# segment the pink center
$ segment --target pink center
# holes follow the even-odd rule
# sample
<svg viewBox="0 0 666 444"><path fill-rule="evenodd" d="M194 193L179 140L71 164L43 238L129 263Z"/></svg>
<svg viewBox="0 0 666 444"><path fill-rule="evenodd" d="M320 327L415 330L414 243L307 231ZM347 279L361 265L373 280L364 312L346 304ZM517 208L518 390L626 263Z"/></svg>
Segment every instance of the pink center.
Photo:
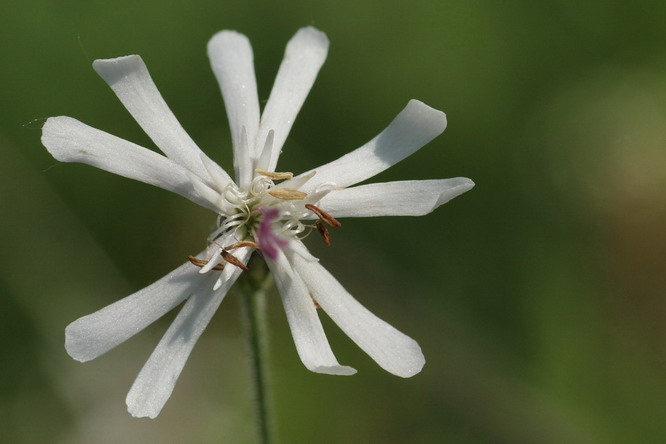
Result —
<svg viewBox="0 0 666 444"><path fill-rule="evenodd" d="M273 222L278 219L280 212L278 208L259 208L259 210L263 216L256 233L257 241L264 255L270 259L273 260L277 259L280 249L287 246L288 242L287 240L277 235L273 229Z"/></svg>

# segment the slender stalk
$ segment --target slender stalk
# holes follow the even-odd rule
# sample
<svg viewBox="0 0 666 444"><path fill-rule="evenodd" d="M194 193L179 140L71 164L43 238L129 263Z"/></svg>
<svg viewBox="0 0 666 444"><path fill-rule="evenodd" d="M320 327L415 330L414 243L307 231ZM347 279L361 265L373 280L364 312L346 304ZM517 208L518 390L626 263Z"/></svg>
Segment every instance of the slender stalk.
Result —
<svg viewBox="0 0 666 444"><path fill-rule="evenodd" d="M268 347L266 331L266 294L268 289L273 283L272 276L268 271L265 263L254 255L249 265L249 271L245 273L238 287L241 294L247 341L250 357L256 409L257 432L259 436L259 442L263 444L270 444L272 440L271 434L272 430L269 403L270 405L269 385L267 368L268 356Z"/></svg>

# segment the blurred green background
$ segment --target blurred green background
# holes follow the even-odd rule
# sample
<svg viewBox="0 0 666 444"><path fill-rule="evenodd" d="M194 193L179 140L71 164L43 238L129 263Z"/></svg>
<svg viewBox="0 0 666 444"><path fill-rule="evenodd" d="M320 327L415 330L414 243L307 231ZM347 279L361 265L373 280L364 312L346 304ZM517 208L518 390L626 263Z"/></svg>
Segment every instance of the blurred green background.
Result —
<svg viewBox="0 0 666 444"><path fill-rule="evenodd" d="M349 379L311 374L299 362L277 294L270 298L271 365L278 438L285 443L666 443L666 3L662 0L616 1L338 1L332 2L208 0L177 1L3 1L0 7L0 294L0 441L10 443L176 443L253 442L253 412L237 297L231 293L194 350L170 400L157 420L135 419L127 415L124 400L131 383L173 317L173 313L103 357L83 365L69 358L63 347L65 325L149 284L201 249L215 217L176 195L79 164L58 164L38 142L45 117L67 115L147 147L152 144L89 64L95 59L140 53L168 104L197 143L222 165L231 166L230 138L222 101L206 56L206 41L219 29L235 29L251 37L261 99L267 98L287 40L302 26L313 24L332 40L329 56L285 146L280 169L298 172L332 160L366 142L382 130L412 97L448 113L449 128L429 145L373 181L467 176L478 186L426 217L345 220L330 249L309 242L326 267L369 309L420 342L428 362L420 375L406 381L384 372L327 319L323 321L339 361L360 371Z"/></svg>

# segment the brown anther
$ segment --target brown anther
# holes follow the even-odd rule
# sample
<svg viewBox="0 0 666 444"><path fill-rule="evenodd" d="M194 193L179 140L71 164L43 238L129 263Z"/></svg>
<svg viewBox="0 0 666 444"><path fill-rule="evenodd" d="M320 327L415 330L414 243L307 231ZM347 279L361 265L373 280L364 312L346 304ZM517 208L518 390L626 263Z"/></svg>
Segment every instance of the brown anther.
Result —
<svg viewBox="0 0 666 444"><path fill-rule="evenodd" d="M201 268L208 264L209 261L197 258L193 256L189 255L188 260L194 265ZM221 263L216 265L211 269L214 270L220 271L224 269L224 264Z"/></svg>
<svg viewBox="0 0 666 444"><path fill-rule="evenodd" d="M250 241L243 241L234 244L223 249L228 251L244 247L249 247L257 249L261 249L257 243Z"/></svg>
<svg viewBox="0 0 666 444"><path fill-rule="evenodd" d="M307 193L295 189L285 188L274 188L270 191L268 191L268 194L279 199L284 200L302 200L307 197Z"/></svg>
<svg viewBox="0 0 666 444"><path fill-rule="evenodd" d="M246 266L237 258L226 250L222 250L221 254L223 259L229 263L238 267L245 271L249 270L247 266Z"/></svg>
<svg viewBox="0 0 666 444"><path fill-rule="evenodd" d="M341 223L332 216L323 210L311 204L306 204L305 207L317 215L321 221L332 227L340 227Z"/></svg>
<svg viewBox="0 0 666 444"><path fill-rule="evenodd" d="M274 180L278 180L291 179L293 178L293 173L289 172L272 172L265 170L259 169L255 169L255 172L259 174L270 178Z"/></svg>
<svg viewBox="0 0 666 444"><path fill-rule="evenodd" d="M322 237L323 241L327 247L331 245L330 239L330 235L328 230L319 220L315 222L315 226Z"/></svg>

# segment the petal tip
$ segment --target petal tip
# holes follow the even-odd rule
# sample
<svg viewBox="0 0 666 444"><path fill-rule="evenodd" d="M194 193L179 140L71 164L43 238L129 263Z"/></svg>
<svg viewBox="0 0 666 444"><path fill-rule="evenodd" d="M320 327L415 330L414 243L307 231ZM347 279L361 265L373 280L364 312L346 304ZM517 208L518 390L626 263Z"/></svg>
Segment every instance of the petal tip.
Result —
<svg viewBox="0 0 666 444"><path fill-rule="evenodd" d="M220 46L229 45L240 44L249 45L249 39L243 34L234 30L221 30L213 35L208 42L207 46L208 54L209 54Z"/></svg>
<svg viewBox="0 0 666 444"><path fill-rule="evenodd" d="M127 62L131 62L141 60L141 55L132 54L134 55L121 56L112 58L102 59L96 59L92 62L93 67L102 67L106 65Z"/></svg>
<svg viewBox="0 0 666 444"><path fill-rule="evenodd" d="M404 364L397 368L389 369L385 369L395 375L404 378L410 378L420 373L424 366L426 361L424 356L418 344L414 341L415 350L413 350L413 355L410 359L409 357Z"/></svg>
<svg viewBox="0 0 666 444"><path fill-rule="evenodd" d="M89 353L87 353L85 347L81 347L81 339L76 332L76 320L66 327L65 332L65 350L71 358L79 362L87 362L95 358Z"/></svg>
<svg viewBox="0 0 666 444"><path fill-rule="evenodd" d="M64 162L69 162L73 161L69 158L67 149L71 142L73 135L76 131L76 126L82 124L78 121L70 117L64 116L49 117L42 126L42 134L40 140L42 144L55 159Z"/></svg>
<svg viewBox="0 0 666 444"><path fill-rule="evenodd" d="M328 38L326 34L322 31L318 29L313 26L307 26L302 28L301 28L297 31L297 35L303 33L301 34L306 35L309 37L324 40L328 43Z"/></svg>
<svg viewBox="0 0 666 444"><path fill-rule="evenodd" d="M56 117L50 117L46 120L42 126L41 131L42 129L42 134L40 139L42 144L50 151L49 146L50 138L53 134L54 130L54 126L63 120L64 116L58 116Z"/></svg>
<svg viewBox="0 0 666 444"><path fill-rule="evenodd" d="M437 201L431 210L433 210L470 190L476 185L471 179L463 177L457 177L459 178L444 179L444 182L448 184L441 192Z"/></svg>
<svg viewBox="0 0 666 444"><path fill-rule="evenodd" d="M291 46L292 43L301 42L307 42L308 45L312 45L312 49L320 49L324 51L327 51L330 43L327 35L323 32L312 26L308 26L306 27L300 28L291 40L288 46Z"/></svg>
<svg viewBox="0 0 666 444"><path fill-rule="evenodd" d="M336 366L319 366L311 368L310 370L316 373L334 375L343 376L347 376L356 374L358 370L348 366L338 365Z"/></svg>
<svg viewBox="0 0 666 444"><path fill-rule="evenodd" d="M450 180L454 182L453 186L458 192L457 196L465 192L471 190L475 186L475 182L468 178L464 177L458 177Z"/></svg>
<svg viewBox="0 0 666 444"><path fill-rule="evenodd" d="M144 418L155 419L159 415L159 411L156 412L149 409L142 408L128 395L126 402L128 412L132 417L137 418Z"/></svg>
<svg viewBox="0 0 666 444"><path fill-rule="evenodd" d="M417 99L410 99L405 109L418 115L418 117L422 119L432 127L437 129L437 134L441 134L446 128L448 123L447 118L445 113L432 107Z"/></svg>
<svg viewBox="0 0 666 444"><path fill-rule="evenodd" d="M93 68L108 85L112 86L130 73L135 71L139 71L146 68L142 58L138 55L129 55L115 58L105 59L97 59L92 63Z"/></svg>
<svg viewBox="0 0 666 444"><path fill-rule="evenodd" d="M142 374L140 374L137 378L127 394L125 402L126 404L128 413L135 418L144 418L155 419L161 411L164 405L164 403L157 402L146 395L146 393L141 393L141 390L137 390L137 383Z"/></svg>
<svg viewBox="0 0 666 444"><path fill-rule="evenodd" d="M463 188L465 188L464 192L467 191L468 191L475 187L475 182L472 180L468 178L461 178L463 183L462 182L460 186Z"/></svg>

